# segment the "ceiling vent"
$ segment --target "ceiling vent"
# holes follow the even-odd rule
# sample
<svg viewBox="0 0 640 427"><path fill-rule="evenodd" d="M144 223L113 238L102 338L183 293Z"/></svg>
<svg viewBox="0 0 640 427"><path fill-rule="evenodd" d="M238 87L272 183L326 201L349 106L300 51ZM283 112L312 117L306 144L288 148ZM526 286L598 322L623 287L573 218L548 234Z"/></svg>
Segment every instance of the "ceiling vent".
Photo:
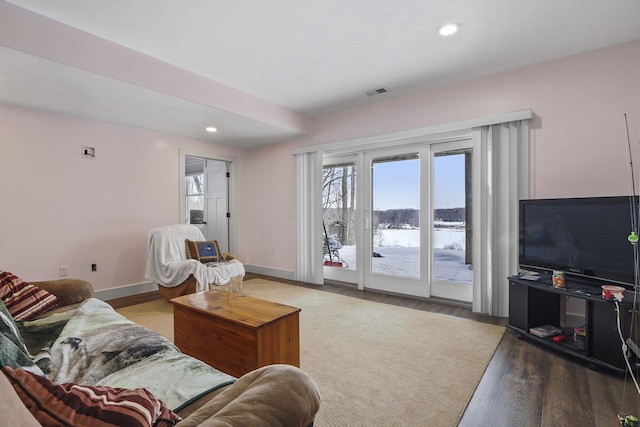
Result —
<svg viewBox="0 0 640 427"><path fill-rule="evenodd" d="M388 91L386 88L382 87L375 89L365 92L367 96L373 96L385 93L389 92Z"/></svg>

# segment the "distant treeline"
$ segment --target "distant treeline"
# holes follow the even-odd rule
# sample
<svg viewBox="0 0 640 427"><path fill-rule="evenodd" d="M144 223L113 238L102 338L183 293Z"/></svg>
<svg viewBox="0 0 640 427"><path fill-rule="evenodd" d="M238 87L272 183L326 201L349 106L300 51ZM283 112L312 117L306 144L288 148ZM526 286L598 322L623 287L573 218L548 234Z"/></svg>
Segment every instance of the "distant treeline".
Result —
<svg viewBox="0 0 640 427"><path fill-rule="evenodd" d="M390 228L399 228L404 226L419 227L419 211L416 209L391 209L387 210L374 210L375 224L385 224ZM465 222L465 208L435 209L434 221L461 222ZM337 221L346 223L354 219L352 210L343 215L342 211L335 209L327 209L324 213L327 228Z"/></svg>
<svg viewBox="0 0 640 427"><path fill-rule="evenodd" d="M412 227L419 227L419 211L416 209L391 209L387 210L379 210L373 211L378 224L386 224L392 228L408 225ZM434 220L439 221L447 221L456 222L465 221L465 208L435 209L434 216Z"/></svg>

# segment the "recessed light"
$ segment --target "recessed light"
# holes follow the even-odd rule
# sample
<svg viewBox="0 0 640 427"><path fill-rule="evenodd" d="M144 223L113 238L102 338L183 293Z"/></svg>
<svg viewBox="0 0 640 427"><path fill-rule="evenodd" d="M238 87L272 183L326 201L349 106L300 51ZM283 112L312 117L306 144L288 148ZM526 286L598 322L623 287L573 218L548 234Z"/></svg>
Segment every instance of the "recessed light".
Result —
<svg viewBox="0 0 640 427"><path fill-rule="evenodd" d="M217 128L212 126L210 126L205 128L206 131L212 133L217 132Z"/></svg>
<svg viewBox="0 0 640 427"><path fill-rule="evenodd" d="M452 35L459 31L460 25L456 23L448 23L441 26L437 29L438 34L443 37L447 37Z"/></svg>

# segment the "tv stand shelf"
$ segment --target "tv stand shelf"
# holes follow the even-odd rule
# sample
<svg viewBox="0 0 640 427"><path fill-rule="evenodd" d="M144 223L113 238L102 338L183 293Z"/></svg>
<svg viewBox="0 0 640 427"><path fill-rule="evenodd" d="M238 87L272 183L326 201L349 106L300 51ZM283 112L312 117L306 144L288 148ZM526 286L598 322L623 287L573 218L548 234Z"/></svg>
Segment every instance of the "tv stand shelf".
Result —
<svg viewBox="0 0 640 427"><path fill-rule="evenodd" d="M525 279L515 276L509 278L509 314L508 327L514 330L520 338L526 338L558 351L581 359L595 366L600 366L620 372L625 372L626 366L617 326L616 303L604 300L599 285L567 280L565 288L554 288L549 281L543 278L539 281ZM567 335L567 341L556 343L549 337L541 338L529 332L531 328L545 325L564 326L562 301L569 297L577 298L585 301L585 336L584 350L578 348L574 342L573 328L563 328L563 334ZM625 339L629 336L632 309L633 293L627 290L623 301L619 303L622 334Z"/></svg>

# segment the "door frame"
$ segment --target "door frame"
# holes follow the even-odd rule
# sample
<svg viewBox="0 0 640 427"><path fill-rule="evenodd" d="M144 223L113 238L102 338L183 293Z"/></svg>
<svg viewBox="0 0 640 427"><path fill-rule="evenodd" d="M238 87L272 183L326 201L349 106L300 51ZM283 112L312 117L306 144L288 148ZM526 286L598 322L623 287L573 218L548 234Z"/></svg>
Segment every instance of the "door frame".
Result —
<svg viewBox="0 0 640 427"><path fill-rule="evenodd" d="M428 188L429 197L420 197L420 222L428 228L421 236L421 245L420 256L421 270L419 279L400 278L404 285L399 289L391 290L385 289L378 283L384 279L370 281L375 273L370 273L371 261L366 259L366 253L371 247L371 241L367 242L371 218L371 206L365 205L370 202L371 182L369 159L373 156L382 157L388 154L417 152L421 158L420 167L420 184L428 183L433 186L433 161L434 153L464 149L473 149L473 181L479 177L475 174L480 173L475 168L479 154L475 149L470 133L467 130L443 134L429 135L419 138L395 141L392 145L364 144L354 152L352 148L323 153L323 167L349 159L358 158L356 165L358 173L356 205L357 209L358 234L357 241L357 268L355 274L349 277L348 283L356 283L359 290L373 289L428 298L435 297L456 300L466 304L471 301L475 285L445 283L454 294L443 295L439 288L444 283L434 282L432 277L433 257L433 190ZM327 275L327 268L323 268L324 279L337 280L333 275ZM478 259L478 255L474 253L474 259ZM468 250L476 250L474 246Z"/></svg>
<svg viewBox="0 0 640 427"><path fill-rule="evenodd" d="M186 188L185 165L185 159L187 156L204 158L210 160L227 162L230 175L229 179L228 198L228 208L231 215L229 219L229 252L235 254L239 253L239 234L238 213L239 209L238 204L238 161L237 157L205 152L186 148L179 148L179 200L178 223L182 224L187 223L186 202Z"/></svg>

